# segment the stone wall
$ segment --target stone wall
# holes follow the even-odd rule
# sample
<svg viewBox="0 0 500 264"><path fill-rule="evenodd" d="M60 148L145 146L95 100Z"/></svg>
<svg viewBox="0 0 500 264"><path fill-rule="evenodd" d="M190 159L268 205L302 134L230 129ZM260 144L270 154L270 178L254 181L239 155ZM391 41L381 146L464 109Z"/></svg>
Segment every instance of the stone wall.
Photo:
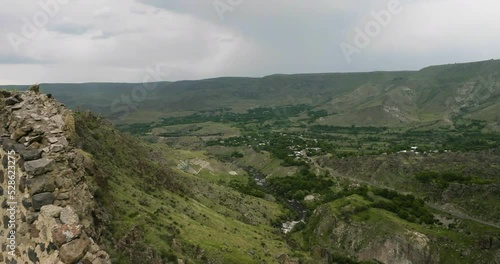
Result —
<svg viewBox="0 0 500 264"><path fill-rule="evenodd" d="M36 91L14 92L0 91L0 157L2 161L0 168L2 229L0 229L1 244L0 263L40 263L45 264L58 263L76 263L91 264L110 263L109 255L96 244L99 239L92 215L98 209L87 184L84 162L88 162L82 151L74 147L73 143L76 138L73 115L71 111L55 100ZM8 153L13 151L16 162L16 192L12 197L8 196ZM9 210L16 201L15 220L16 228L14 257L10 251L8 238L10 234L9 221L11 217Z"/></svg>

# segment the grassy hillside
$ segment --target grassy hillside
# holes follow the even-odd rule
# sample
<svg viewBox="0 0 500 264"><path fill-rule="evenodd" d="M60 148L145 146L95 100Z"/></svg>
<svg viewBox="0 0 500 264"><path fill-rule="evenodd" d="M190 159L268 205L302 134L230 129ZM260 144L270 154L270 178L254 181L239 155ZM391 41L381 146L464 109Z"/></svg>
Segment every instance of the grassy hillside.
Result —
<svg viewBox="0 0 500 264"><path fill-rule="evenodd" d="M89 168L97 183L93 188L94 195L105 209L104 218L109 229L105 230L109 249L113 252L114 263L173 263L179 259L183 259L184 263L203 263L209 260L218 263L254 263L264 261L272 264L280 254L291 254L291 249L282 239L279 231L270 224L285 213L281 205L259 198L242 194L224 185L214 184L219 180L232 175L221 175L216 179L208 177L203 173L199 175L192 175L176 169L170 162L175 160L171 156L180 157L162 146L147 145L132 137L121 134L103 119L88 113L79 113L75 116L80 145L88 157L97 163ZM201 155L186 153L183 159L191 157L206 158Z"/></svg>

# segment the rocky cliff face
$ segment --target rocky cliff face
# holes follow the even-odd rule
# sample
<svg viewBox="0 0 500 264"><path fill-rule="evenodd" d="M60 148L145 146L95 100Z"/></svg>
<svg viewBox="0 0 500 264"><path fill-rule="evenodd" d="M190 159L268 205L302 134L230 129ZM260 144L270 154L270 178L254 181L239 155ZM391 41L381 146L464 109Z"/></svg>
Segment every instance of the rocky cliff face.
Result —
<svg viewBox="0 0 500 264"><path fill-rule="evenodd" d="M431 240L424 234L404 228L399 229L394 226L387 226L384 220L380 219L380 224L376 223L367 223L363 221L354 221L343 218L335 213L330 205L326 204L317 208L313 214L311 221L316 223L311 230L316 246L313 250L313 255L324 257L329 255L328 251L335 251L340 249L343 252L347 252L356 259L363 261L372 261L389 264L439 263L439 255L431 249ZM345 208L352 207L348 203Z"/></svg>
<svg viewBox="0 0 500 264"><path fill-rule="evenodd" d="M35 89L22 93L0 91L0 157L2 161L0 168L0 191L2 203L1 210L3 224L0 230L1 244L0 263L78 263L91 264L110 263L109 255L99 247L99 227L95 224L97 207L89 190L86 174L87 159L82 151L74 147L76 136L73 115L71 111L49 96L40 93Z"/></svg>

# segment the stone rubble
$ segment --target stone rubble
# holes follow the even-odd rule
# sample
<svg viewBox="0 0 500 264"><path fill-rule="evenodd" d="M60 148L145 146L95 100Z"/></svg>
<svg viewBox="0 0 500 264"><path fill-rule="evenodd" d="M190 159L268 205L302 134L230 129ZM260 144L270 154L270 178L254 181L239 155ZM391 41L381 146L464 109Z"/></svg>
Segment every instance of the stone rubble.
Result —
<svg viewBox="0 0 500 264"><path fill-rule="evenodd" d="M92 213L97 207L85 179L86 174L83 162L85 159L81 151L74 147L76 135L73 115L71 111L55 100L46 95L39 93L38 86L25 92L16 92L0 91L0 159L2 163L0 170L0 182L3 192L1 197L2 207L3 227L0 231L2 251L0 253L0 263L27 263L60 264L64 263L103 264L111 263L109 256L96 242L100 239L96 234ZM7 249L7 238L9 230L6 223L7 209L7 197L5 193L8 188L7 169L7 153L11 150L16 151L16 198L18 203L16 215L16 250L14 259L9 254Z"/></svg>

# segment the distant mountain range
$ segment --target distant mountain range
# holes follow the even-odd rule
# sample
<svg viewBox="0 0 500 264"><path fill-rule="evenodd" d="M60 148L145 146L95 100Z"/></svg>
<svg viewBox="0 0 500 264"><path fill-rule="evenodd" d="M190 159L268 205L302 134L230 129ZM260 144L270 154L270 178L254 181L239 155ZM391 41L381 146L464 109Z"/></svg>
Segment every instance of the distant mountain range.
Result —
<svg viewBox="0 0 500 264"><path fill-rule="evenodd" d="M437 122L445 124L457 117L485 120L491 123L500 122L500 59L480 62L432 66L416 71L377 72L363 73L338 73L275 75L258 78L229 77L192 81L164 82L142 84L120 83L47 84L41 84L43 92L52 94L71 108L93 111L117 121L121 119L127 121L149 120L165 116L189 114L196 111L224 108L239 112L259 106L270 106L308 104L319 110L326 110L328 115L316 121L323 124L350 125L396 126L422 122ZM9 89L24 89L29 86L0 86Z"/></svg>

